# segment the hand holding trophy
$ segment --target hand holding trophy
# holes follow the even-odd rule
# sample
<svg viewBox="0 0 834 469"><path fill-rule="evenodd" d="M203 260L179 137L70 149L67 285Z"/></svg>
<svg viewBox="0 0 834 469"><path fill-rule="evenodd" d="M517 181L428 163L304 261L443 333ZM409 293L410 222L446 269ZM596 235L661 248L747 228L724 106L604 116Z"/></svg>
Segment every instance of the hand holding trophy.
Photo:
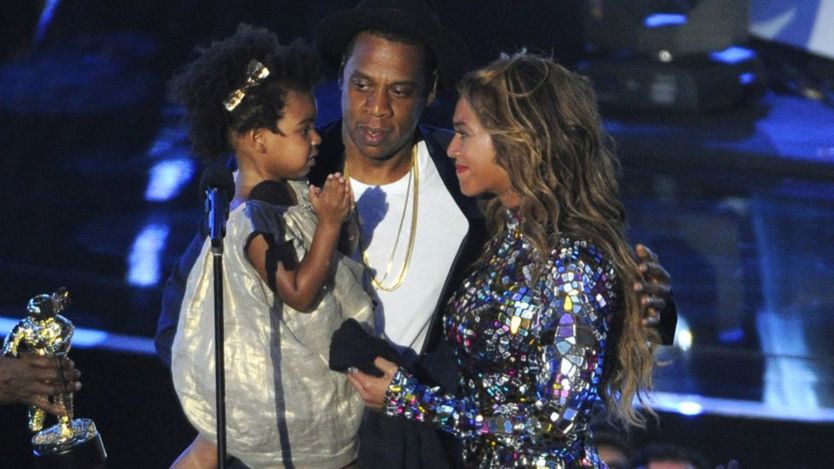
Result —
<svg viewBox="0 0 834 469"><path fill-rule="evenodd" d="M49 397L50 402L62 406L66 410L65 415L60 416L57 424L44 430L45 411L35 406L29 408L29 429L37 433L32 437L33 451L37 466L41 468L55 467L68 468L92 468L103 467L106 460L106 455L101 438L92 420L84 418L73 419L73 394L67 390L66 383L62 382L64 393ZM22 352L39 356L61 358L66 357L70 349L74 326L68 319L58 313L70 304L69 292L62 288L54 293L37 295L27 303L27 316L18 323L6 338L3 347L3 355L9 357L18 357ZM59 375L63 380L63 372Z"/></svg>

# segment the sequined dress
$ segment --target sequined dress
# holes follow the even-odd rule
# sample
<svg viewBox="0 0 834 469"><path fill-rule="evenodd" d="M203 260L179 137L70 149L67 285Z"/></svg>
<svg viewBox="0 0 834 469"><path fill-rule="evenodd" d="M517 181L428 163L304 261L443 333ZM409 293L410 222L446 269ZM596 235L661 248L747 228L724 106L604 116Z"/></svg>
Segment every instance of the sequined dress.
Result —
<svg viewBox="0 0 834 469"><path fill-rule="evenodd" d="M466 467L540 467L563 468L606 467L599 460L588 428L593 405L599 398L598 387L602 375L609 320L618 306L620 288L612 265L601 251L589 242L566 238L552 241L554 247L539 274L533 273L532 248L521 232L517 215L508 212L505 237L492 241L493 256L476 267L449 302L445 320L446 339L452 344L462 371L460 398L421 384L402 367L396 374L385 396L386 413L433 424L462 438Z"/></svg>

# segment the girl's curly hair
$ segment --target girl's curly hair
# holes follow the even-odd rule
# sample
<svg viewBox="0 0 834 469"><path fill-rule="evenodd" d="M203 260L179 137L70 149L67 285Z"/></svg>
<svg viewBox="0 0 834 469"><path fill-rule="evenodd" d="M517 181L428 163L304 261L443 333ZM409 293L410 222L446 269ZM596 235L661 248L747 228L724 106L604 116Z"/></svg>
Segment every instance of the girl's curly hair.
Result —
<svg viewBox="0 0 834 469"><path fill-rule="evenodd" d="M263 28L240 24L233 35L223 40L214 42L207 47L197 49L197 58L174 75L170 85L171 98L186 107L193 154L208 160L222 160L233 151L230 135L258 128L267 128L277 132L277 122L283 115L286 93L292 91L311 93L320 78L320 58L311 46L299 39L287 45L281 45L276 35ZM257 85L246 90L246 95L237 107L229 112L222 103L235 90L240 88L246 81L247 65L254 59L264 64L271 73Z"/></svg>

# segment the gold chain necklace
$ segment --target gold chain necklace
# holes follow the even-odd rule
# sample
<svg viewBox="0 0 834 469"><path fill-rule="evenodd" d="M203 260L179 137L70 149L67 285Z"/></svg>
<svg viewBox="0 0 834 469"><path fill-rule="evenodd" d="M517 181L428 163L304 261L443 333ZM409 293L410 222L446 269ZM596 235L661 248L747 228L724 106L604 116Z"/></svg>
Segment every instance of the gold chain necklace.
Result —
<svg viewBox="0 0 834 469"><path fill-rule="evenodd" d="M419 167L417 159L417 144L412 146L412 158L406 195L403 210L399 224L395 242L388 259L385 272L381 279L377 279L374 273L371 278L374 287L380 290L391 292L397 290L403 282L411 262L416 235L417 219L419 200ZM407 250L405 260L399 273L393 283L386 285L383 282L389 277L393 264L393 260L399 244L403 228L408 201L412 188L412 180L413 186L411 224ZM366 250L363 249L362 255L365 266L370 270L371 266L370 260ZM345 161L344 174L349 181L349 171L347 161Z"/></svg>

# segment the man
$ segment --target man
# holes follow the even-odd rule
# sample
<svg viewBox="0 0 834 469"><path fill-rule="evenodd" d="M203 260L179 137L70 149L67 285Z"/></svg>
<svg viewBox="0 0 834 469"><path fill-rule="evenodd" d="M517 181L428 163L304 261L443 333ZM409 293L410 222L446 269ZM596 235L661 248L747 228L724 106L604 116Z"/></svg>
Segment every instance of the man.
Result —
<svg viewBox="0 0 834 469"><path fill-rule="evenodd" d="M398 349L415 371L450 390L457 386L457 371L440 335L440 312L447 297L460 283L463 272L480 252L485 231L484 221L473 201L461 195L452 162L445 154L452 132L418 126L423 110L432 102L438 90L452 86L469 67L470 57L463 41L441 25L425 1L363 1L354 9L338 12L324 19L318 28L316 42L323 59L339 71L342 120L323 128L319 160L309 179L316 185L329 172L342 171L351 178L361 225L361 243L378 300L376 331ZM457 455L455 440L428 427L368 412L360 433L360 467L448 467L447 453Z"/></svg>
<svg viewBox="0 0 834 469"><path fill-rule="evenodd" d="M378 301L376 331L400 351L408 365L424 380L455 390L457 377L454 360L441 335L442 309L449 294L458 286L465 270L481 251L486 226L474 202L461 194L452 161L445 155L452 131L419 126L420 116L441 89L449 88L471 67L467 46L458 36L440 24L432 8L423 0L362 0L355 9L336 12L323 20L317 29L316 44L324 60L339 71L342 120L321 128L322 142L316 164L309 176L310 182L320 187L327 174L340 170L350 178L361 223L361 244ZM456 464L459 454L452 436L438 434L430 427L369 412L360 432L360 467L445 467ZM187 252L166 288L156 345L161 358L170 364L170 346L175 330L183 286L192 262ZM645 294L648 321L654 323L668 296L668 277L647 249L637 250L644 259L650 281L640 286Z"/></svg>

